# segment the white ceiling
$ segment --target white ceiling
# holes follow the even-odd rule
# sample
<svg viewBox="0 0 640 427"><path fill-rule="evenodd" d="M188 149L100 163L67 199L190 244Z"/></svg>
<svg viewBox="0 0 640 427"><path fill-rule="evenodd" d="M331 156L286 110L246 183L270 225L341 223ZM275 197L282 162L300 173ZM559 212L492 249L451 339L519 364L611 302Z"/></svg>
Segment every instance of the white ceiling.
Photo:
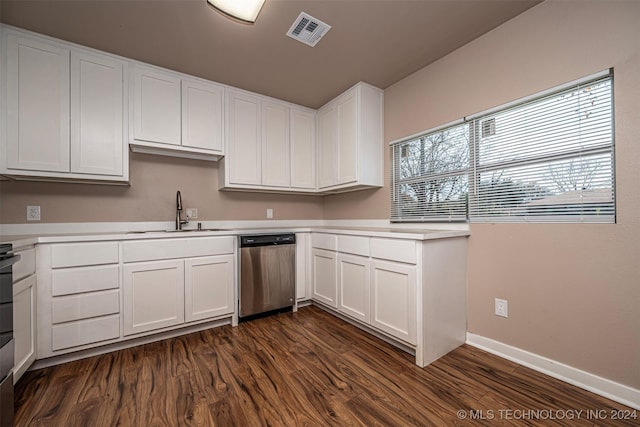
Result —
<svg viewBox="0 0 640 427"><path fill-rule="evenodd" d="M537 4L540 0L267 0L254 26L229 19L202 0L1 0L0 20L5 23L138 60L315 108L361 80L383 89L492 29ZM313 49L284 35L302 10L333 27Z"/></svg>

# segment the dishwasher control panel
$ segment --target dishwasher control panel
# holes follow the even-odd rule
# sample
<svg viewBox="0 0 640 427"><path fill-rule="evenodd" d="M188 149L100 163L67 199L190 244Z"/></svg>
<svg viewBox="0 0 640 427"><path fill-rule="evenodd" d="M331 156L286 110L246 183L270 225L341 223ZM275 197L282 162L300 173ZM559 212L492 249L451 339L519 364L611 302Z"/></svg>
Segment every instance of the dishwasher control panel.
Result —
<svg viewBox="0 0 640 427"><path fill-rule="evenodd" d="M265 246L273 245L292 244L296 244L295 234L291 233L284 234L274 234L252 235L240 235L240 247Z"/></svg>

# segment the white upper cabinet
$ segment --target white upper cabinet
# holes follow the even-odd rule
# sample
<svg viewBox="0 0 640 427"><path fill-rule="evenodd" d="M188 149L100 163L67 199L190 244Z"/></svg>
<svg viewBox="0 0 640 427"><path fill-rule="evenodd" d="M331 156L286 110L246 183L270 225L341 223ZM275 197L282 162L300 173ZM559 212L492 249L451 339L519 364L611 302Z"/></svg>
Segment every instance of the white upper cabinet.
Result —
<svg viewBox="0 0 640 427"><path fill-rule="evenodd" d="M124 66L122 62L111 58L79 52L71 52L71 170L78 173L112 175L119 176L123 174L123 147L124 143L123 132L123 80Z"/></svg>
<svg viewBox="0 0 640 427"><path fill-rule="evenodd" d="M204 80L200 80L159 68L140 65L134 65L132 75L132 131L130 144L133 151L162 155L210 160L216 160L224 154L223 147L223 117L224 87Z"/></svg>
<svg viewBox="0 0 640 427"><path fill-rule="evenodd" d="M133 71L133 139L137 140L177 145L181 144L181 82L179 78L171 74L144 67L136 66Z"/></svg>
<svg viewBox="0 0 640 427"><path fill-rule="evenodd" d="M69 86L70 50L61 46L11 33L5 34L7 91L6 104L7 111L6 132L6 169L60 172L69 172L70 123L70 97Z"/></svg>
<svg viewBox="0 0 640 427"><path fill-rule="evenodd" d="M273 102L262 101L262 184L266 186L287 187L290 185L290 155L289 122L290 115L289 108L285 105Z"/></svg>
<svg viewBox="0 0 640 427"><path fill-rule="evenodd" d="M316 113L310 111L292 108L290 118L290 165L291 187L302 189L315 189L316 185L315 162L315 135Z"/></svg>
<svg viewBox="0 0 640 427"><path fill-rule="evenodd" d="M321 191L335 192L348 191L356 189L383 186L383 91L364 83L358 83L350 89L325 105L318 112L319 129L318 134L318 186Z"/></svg>
<svg viewBox="0 0 640 427"><path fill-rule="evenodd" d="M353 182L357 180L359 166L357 160L357 151L359 143L358 138L358 105L357 94L358 90L347 92L344 96L340 98L337 104L338 128L338 138L337 145L338 151L337 184L343 184Z"/></svg>
<svg viewBox="0 0 640 427"><path fill-rule="evenodd" d="M234 184L243 184L260 185L262 173L261 148L262 148L260 119L261 115L260 98L241 92L234 92L228 91L228 97L227 116L228 120L227 127L228 148L225 163L228 167L229 183Z"/></svg>
<svg viewBox="0 0 640 427"><path fill-rule="evenodd" d="M336 167L338 132L338 117L336 105L331 104L320 109L318 115L318 188L324 188L329 187L335 183L337 179Z"/></svg>
<svg viewBox="0 0 640 427"><path fill-rule="evenodd" d="M224 88L217 85L184 79L182 83L182 146L211 150L223 154L223 120Z"/></svg>
<svg viewBox="0 0 640 427"><path fill-rule="evenodd" d="M126 63L116 58L55 41L49 38L4 28L2 34L6 53L3 78L7 92L2 116L6 125L1 144L3 151L0 173L19 179L100 181L117 182L128 180L128 154L124 147L124 94L125 88L124 71Z"/></svg>
<svg viewBox="0 0 640 427"><path fill-rule="evenodd" d="M274 191L315 192L315 153L315 111L307 108L240 91L228 90L227 95L226 115L227 119L227 141L226 156L219 170L220 188L233 190Z"/></svg>

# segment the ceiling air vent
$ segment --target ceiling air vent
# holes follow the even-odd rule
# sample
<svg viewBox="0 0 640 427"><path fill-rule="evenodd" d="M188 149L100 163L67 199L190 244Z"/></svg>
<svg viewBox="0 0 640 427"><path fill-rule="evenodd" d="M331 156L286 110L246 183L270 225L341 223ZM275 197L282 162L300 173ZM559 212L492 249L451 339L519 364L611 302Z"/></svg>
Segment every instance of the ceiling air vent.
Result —
<svg viewBox="0 0 640 427"><path fill-rule="evenodd" d="M303 12L302 11L294 22L287 33L288 36L293 38L312 47L316 45L319 40L328 32L331 26Z"/></svg>

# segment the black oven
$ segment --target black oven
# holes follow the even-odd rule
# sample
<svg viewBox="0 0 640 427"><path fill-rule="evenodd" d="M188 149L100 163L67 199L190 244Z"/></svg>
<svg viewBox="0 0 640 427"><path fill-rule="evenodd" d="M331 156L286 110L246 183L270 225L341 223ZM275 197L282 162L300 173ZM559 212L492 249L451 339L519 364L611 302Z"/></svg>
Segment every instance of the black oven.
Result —
<svg viewBox="0 0 640 427"><path fill-rule="evenodd" d="M13 375L12 371L14 363L13 315L13 307L12 302L13 292L12 265L18 261L20 255L14 255L12 251L12 245L8 244L0 244L0 427L13 426L13 407L14 403L13 394Z"/></svg>

